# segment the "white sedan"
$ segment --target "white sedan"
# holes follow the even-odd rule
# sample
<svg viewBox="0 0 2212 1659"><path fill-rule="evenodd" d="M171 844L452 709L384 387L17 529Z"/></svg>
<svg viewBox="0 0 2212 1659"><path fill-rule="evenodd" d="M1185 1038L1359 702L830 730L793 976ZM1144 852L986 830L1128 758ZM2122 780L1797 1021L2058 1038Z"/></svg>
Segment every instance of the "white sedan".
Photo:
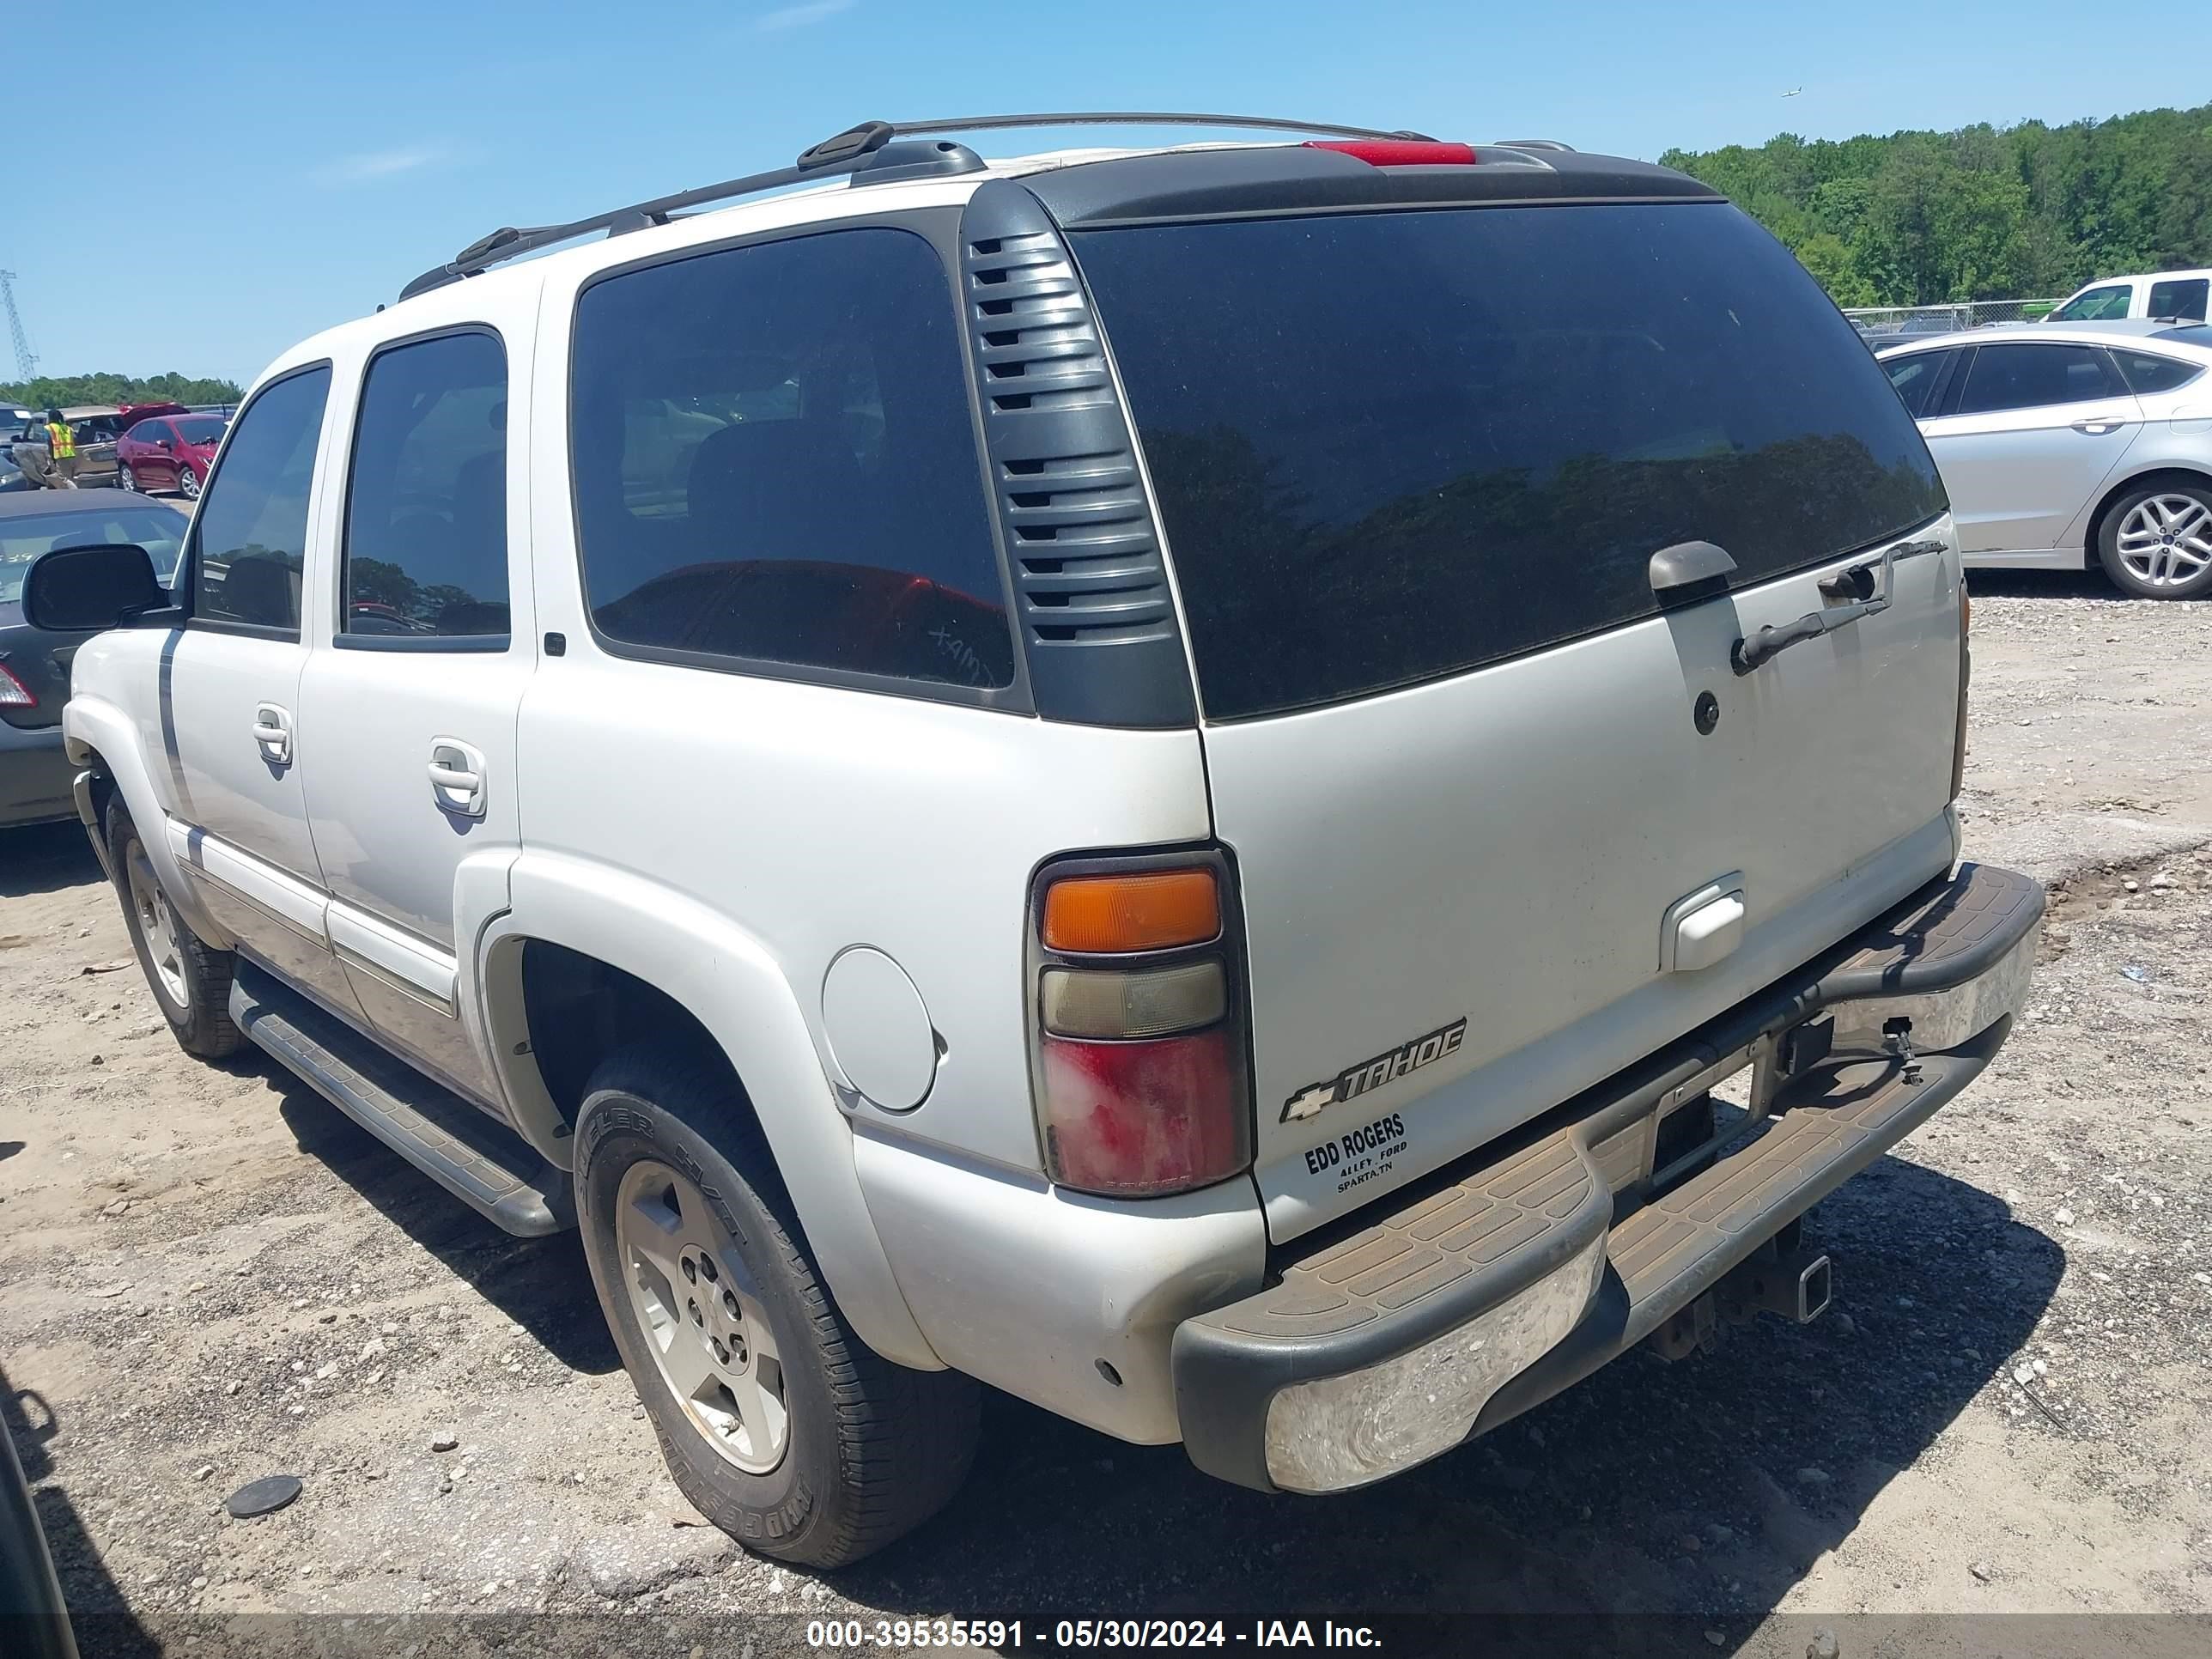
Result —
<svg viewBox="0 0 2212 1659"><path fill-rule="evenodd" d="M1946 483L1968 567L2082 569L2097 562L2121 589L2149 599L2194 598L2212 591L2212 325L2142 321L2002 325L1935 337L1878 354L1881 366L1920 427Z"/></svg>

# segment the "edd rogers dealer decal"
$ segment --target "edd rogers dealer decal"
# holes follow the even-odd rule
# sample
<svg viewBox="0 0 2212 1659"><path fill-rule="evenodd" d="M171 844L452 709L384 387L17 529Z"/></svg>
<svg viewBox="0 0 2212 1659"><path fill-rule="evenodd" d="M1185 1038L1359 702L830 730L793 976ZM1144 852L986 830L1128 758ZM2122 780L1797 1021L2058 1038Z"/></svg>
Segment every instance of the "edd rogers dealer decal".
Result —
<svg viewBox="0 0 2212 1659"><path fill-rule="evenodd" d="M1406 1151L1408 1144L1401 1115L1394 1113L1308 1150L1304 1160L1310 1175L1335 1174L1339 1194L1390 1170L1395 1158Z"/></svg>
<svg viewBox="0 0 2212 1659"><path fill-rule="evenodd" d="M1286 1123L1310 1118L1332 1104L1349 1100L1459 1051L1466 1032L1468 1020L1463 1018L1445 1027L1411 1040L1389 1051L1350 1066L1331 1079L1310 1085L1285 1101L1279 1121Z"/></svg>

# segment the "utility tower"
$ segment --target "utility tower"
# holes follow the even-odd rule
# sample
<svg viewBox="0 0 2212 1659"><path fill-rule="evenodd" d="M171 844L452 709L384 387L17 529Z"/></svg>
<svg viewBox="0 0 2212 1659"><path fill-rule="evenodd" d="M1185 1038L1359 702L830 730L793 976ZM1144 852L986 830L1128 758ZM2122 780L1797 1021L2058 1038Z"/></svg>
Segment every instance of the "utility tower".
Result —
<svg viewBox="0 0 2212 1659"><path fill-rule="evenodd" d="M16 304L13 290L14 272L0 270L0 301L3 299L20 378L27 382L35 378L38 359L31 350Z"/></svg>

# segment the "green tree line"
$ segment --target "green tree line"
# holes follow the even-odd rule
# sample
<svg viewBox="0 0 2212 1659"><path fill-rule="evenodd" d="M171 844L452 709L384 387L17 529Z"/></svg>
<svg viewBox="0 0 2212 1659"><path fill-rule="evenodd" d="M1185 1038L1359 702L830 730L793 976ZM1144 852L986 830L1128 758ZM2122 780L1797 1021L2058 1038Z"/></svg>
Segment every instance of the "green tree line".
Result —
<svg viewBox="0 0 2212 1659"><path fill-rule="evenodd" d="M1720 188L1786 243L1842 306L1908 305L1993 298L2058 297L2095 278L2118 274L2212 264L2212 104L2054 125L2037 122L1808 142L1786 132L1756 148L1733 146L1706 152L1669 150L1660 160Z"/></svg>
<svg viewBox="0 0 2212 1659"><path fill-rule="evenodd" d="M47 408L172 401L187 404L234 404L242 397L242 388L234 381L221 379L193 379L173 372L144 378L106 372L65 377L40 377L25 382L0 383L0 398L42 410Z"/></svg>

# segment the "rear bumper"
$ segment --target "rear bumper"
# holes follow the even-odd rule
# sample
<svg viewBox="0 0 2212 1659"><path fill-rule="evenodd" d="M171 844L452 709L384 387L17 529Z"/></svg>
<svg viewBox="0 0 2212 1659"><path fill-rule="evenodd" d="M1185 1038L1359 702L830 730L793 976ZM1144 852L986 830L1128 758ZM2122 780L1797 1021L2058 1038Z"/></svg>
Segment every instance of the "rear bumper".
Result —
<svg viewBox="0 0 2212 1659"><path fill-rule="evenodd" d="M74 769L67 760L60 726L24 730L0 721L0 828L67 819L76 815L72 788Z"/></svg>
<svg viewBox="0 0 2212 1659"><path fill-rule="evenodd" d="M2040 884L2014 872L1967 864L1808 966L1626 1073L1576 1099L1477 1163L1442 1171L1348 1236L1323 1235L1252 1296L1181 1323L1170 1350L1177 1414L1189 1456L1206 1472L1261 1490L1334 1491L1364 1485L1427 1460L1546 1400L1652 1334L1829 1192L1867 1166L1978 1077L2006 1036L2029 985L2044 908ZM1754 1066L1753 1118L1717 1159L1680 1184L1654 1184L1650 1166L1661 1117L1747 1062Z"/></svg>

